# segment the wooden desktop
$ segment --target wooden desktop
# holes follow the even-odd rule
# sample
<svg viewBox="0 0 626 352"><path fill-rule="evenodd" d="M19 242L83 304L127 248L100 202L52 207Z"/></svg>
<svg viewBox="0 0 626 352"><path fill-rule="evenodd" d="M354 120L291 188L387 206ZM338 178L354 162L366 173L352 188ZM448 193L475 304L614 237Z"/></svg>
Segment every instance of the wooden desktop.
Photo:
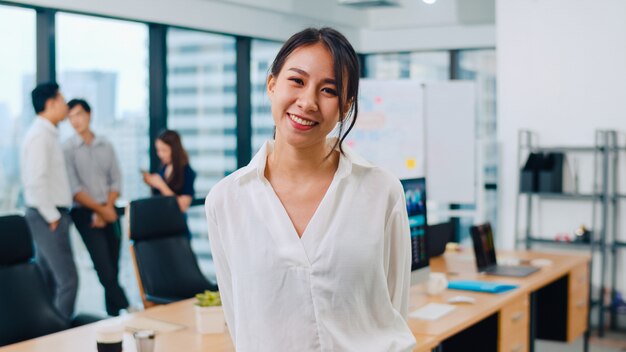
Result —
<svg viewBox="0 0 626 352"><path fill-rule="evenodd" d="M589 291L589 276L588 267L590 259L588 255L517 251L500 253L500 259L513 258L528 261L535 259L547 260L550 264L542 267L539 271L525 278L508 278L484 275L476 272L473 255L461 253L447 253L440 257L431 259L430 263L431 271L446 273L449 281L457 279L491 281L518 285L520 288L501 294L495 294L448 290L436 297L428 296L423 285L412 287L410 299L410 312L430 302L446 303L449 298L459 295L475 298L475 304L458 304L455 310L435 321L409 320L409 324L413 332L433 336L439 341L438 349L456 351L456 346L477 346L482 351L502 351L513 352L534 351L534 339L538 338L569 342L578 338L587 330Z"/></svg>
<svg viewBox="0 0 626 352"><path fill-rule="evenodd" d="M446 273L449 280L462 279L475 279L516 284L519 288L503 294L493 294L448 290L437 296L427 296L425 285L411 287L409 312L429 303L446 303L449 298L458 295L471 296L477 301L473 304L459 304L455 310L435 321L409 320L409 325L417 339L416 352L467 350L468 345L483 351L497 351L516 352L533 351L534 337L571 341L582 335L587 329L589 280L588 269L589 257L584 255L562 254L535 252L500 252L500 258L507 256L529 260L538 258L550 260L551 265L543 267L540 271L526 278L507 278L486 276L476 273L473 256L463 253L447 253L441 257L430 259L431 271ZM121 321L135 317L143 317L181 325L181 330L156 335L155 352L176 351L235 351L228 333L204 335L196 333L193 300L187 300L176 303L155 307L120 318L113 318ZM95 325L91 324L0 348L0 352L40 352L95 351ZM132 336L127 333L124 338L124 352L136 351ZM547 326L542 320L549 322Z"/></svg>

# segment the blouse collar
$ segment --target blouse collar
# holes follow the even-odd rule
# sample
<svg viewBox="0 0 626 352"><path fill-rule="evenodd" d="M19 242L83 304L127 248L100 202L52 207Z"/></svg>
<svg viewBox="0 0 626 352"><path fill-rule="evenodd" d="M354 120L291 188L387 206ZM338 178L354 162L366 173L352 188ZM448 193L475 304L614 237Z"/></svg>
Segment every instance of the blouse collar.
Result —
<svg viewBox="0 0 626 352"><path fill-rule="evenodd" d="M241 169L236 178L237 181L243 181L255 175L260 180L267 181L264 175L268 155L273 151L275 145L274 140L267 140L253 158L248 165ZM340 179L349 175L354 167L371 168L375 166L356 153L350 147L343 143L342 148L344 153L340 154L340 158L338 168L336 172L336 177L340 178ZM327 139L327 143L334 144L337 138L335 137ZM338 145L335 150L339 151Z"/></svg>

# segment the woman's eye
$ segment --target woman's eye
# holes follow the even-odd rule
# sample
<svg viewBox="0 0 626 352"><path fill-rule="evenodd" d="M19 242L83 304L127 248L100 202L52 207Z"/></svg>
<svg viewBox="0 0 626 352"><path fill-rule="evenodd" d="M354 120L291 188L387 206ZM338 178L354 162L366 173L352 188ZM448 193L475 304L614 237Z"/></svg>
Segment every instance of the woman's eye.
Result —
<svg viewBox="0 0 626 352"><path fill-rule="evenodd" d="M296 83L297 84L302 85L304 83L302 79L298 78L292 78L288 79Z"/></svg>
<svg viewBox="0 0 626 352"><path fill-rule="evenodd" d="M337 96L338 95L336 90L331 88L323 88L322 91L332 95L335 96Z"/></svg>

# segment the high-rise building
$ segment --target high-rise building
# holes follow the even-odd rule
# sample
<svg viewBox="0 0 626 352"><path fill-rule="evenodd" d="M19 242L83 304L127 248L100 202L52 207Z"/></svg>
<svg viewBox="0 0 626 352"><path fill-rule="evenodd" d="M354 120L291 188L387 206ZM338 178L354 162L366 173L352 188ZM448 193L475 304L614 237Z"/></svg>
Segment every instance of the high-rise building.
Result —
<svg viewBox="0 0 626 352"><path fill-rule="evenodd" d="M261 40L253 40L251 51L251 72L252 98L252 151L254 155L265 141L272 138L274 129L274 122L271 113L271 108L266 89L266 84L269 71L271 65L282 44L281 43Z"/></svg>
<svg viewBox="0 0 626 352"><path fill-rule="evenodd" d="M197 197L204 197L212 186L222 178L236 169L236 74L235 70L236 50L234 37L218 35L186 30L170 29L168 33L168 128L176 130L180 133L185 147L189 154L192 166L197 174L195 186Z"/></svg>
<svg viewBox="0 0 626 352"><path fill-rule="evenodd" d="M114 72L97 71L91 70L89 71L65 71L61 73L59 80L63 94L67 100L78 98L84 99L89 102L92 109L92 123L98 124L103 123L105 124L115 119L118 114L116 114L117 103L116 99L117 89L118 74Z"/></svg>
<svg viewBox="0 0 626 352"><path fill-rule="evenodd" d="M192 168L196 171L195 189L197 198L204 198L211 187L226 175L234 171L237 167L236 152L236 42L234 37L177 29L169 29L167 38L168 48L167 62L168 66L168 127L180 133L183 144L189 155ZM193 235L206 234L206 220L203 212L192 209L188 214L188 223Z"/></svg>
<svg viewBox="0 0 626 352"><path fill-rule="evenodd" d="M170 28L167 39L168 47L168 128L176 130L180 133L185 147L190 157L191 165L197 173L195 185L196 198L204 198L212 186L237 168L236 100L236 37ZM270 65L281 44L255 40L252 45L251 66L252 103L253 117L253 151L257 150L261 143L272 135L273 123L265 90L265 83ZM206 219L202 210L192 209L187 216L192 233L206 234Z"/></svg>

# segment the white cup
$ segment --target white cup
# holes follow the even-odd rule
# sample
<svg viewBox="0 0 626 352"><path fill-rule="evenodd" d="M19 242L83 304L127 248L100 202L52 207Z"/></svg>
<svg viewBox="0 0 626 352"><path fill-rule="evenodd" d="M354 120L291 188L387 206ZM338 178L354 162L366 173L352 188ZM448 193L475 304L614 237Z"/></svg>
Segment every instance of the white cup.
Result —
<svg viewBox="0 0 626 352"><path fill-rule="evenodd" d="M154 331L150 330L144 330L133 333L137 349L137 352L153 352L155 343L155 335Z"/></svg>
<svg viewBox="0 0 626 352"><path fill-rule="evenodd" d="M427 293L430 295L439 295L447 288L448 282L444 273L430 273L428 282L427 283Z"/></svg>

